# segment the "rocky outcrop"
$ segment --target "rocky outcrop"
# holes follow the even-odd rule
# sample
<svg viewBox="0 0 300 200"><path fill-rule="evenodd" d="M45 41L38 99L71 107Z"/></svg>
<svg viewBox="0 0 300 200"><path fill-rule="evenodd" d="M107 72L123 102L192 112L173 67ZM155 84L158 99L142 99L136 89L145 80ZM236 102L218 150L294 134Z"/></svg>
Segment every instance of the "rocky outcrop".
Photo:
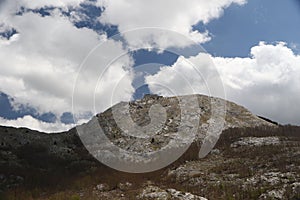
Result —
<svg viewBox="0 0 300 200"><path fill-rule="evenodd" d="M82 141L92 155L99 160L110 166L122 171L133 172L146 172L159 169L171 163L180 157L189 146L193 142L200 146L199 153L199 157L205 157L213 148L223 130L230 128L240 128L266 126L275 127L275 125L257 117L241 106L218 98L214 98L202 95L192 95L173 97L163 97L155 95L147 95L143 99L131 102L122 102L99 114L89 122L78 127L77 129Z"/></svg>
<svg viewBox="0 0 300 200"><path fill-rule="evenodd" d="M168 189L164 190L156 186L149 186L145 188L144 188L141 193L137 197L137 199L146 199L165 200L171 199L184 200L206 200L208 199L195 195L191 194L191 193L179 191L174 189Z"/></svg>
<svg viewBox="0 0 300 200"><path fill-rule="evenodd" d="M231 147L236 148L234 147L245 146L260 146L271 145L275 145L280 143L280 139L277 137L245 137L243 138L242 138L238 141L235 142L231 144Z"/></svg>

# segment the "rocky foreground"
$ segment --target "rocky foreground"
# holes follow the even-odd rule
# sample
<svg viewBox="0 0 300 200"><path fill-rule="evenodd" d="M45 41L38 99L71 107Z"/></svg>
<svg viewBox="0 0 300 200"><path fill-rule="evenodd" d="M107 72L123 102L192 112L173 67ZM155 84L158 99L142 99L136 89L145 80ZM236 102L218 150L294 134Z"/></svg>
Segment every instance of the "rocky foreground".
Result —
<svg viewBox="0 0 300 200"><path fill-rule="evenodd" d="M254 115L246 109L236 104L219 99L196 95L198 104L189 104L191 96L183 96L183 101L190 110L199 110L199 125L194 142L178 160L164 168L153 172L136 174L117 171L98 162L87 150L82 143L75 128L63 133L51 134L42 133L23 128L0 127L0 199L135 199L278 199L300 199L300 127L277 125ZM140 100L129 103L129 109L132 120L141 126L145 126L150 123L149 112L151 105L159 104L166 109L166 121L161 128L153 137L138 139L122 135L122 130L116 124L113 117L114 107L120 110L125 103L121 103L106 111L97 115L96 117L108 138L121 148L144 153L154 151L166 145L172 135L178 131L178 124L181 118L180 101L174 97L165 98L153 95L149 95ZM206 157L199 159L199 151L210 126L217 124L215 120L225 112L223 131L217 143Z"/></svg>

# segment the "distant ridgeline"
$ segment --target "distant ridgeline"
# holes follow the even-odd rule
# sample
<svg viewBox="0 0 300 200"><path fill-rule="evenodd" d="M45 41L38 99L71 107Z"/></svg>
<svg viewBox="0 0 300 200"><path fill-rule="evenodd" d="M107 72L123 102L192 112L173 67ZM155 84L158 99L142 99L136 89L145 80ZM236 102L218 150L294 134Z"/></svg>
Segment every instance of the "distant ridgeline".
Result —
<svg viewBox="0 0 300 200"><path fill-rule="evenodd" d="M279 125L279 123L271 120L267 118L262 116L257 116L260 118L266 121L276 125Z"/></svg>

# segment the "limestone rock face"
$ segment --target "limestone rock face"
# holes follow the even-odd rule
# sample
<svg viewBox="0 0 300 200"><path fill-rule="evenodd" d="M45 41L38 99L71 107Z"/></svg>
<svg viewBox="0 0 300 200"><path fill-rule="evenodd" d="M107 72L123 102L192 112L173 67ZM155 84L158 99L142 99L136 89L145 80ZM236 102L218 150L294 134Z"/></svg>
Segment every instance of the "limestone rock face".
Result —
<svg viewBox="0 0 300 200"><path fill-rule="evenodd" d="M199 158L205 157L213 148L223 130L230 128L241 128L263 126L274 126L274 125L254 115L244 108L233 103L218 98L214 98L202 95L193 95L170 97L165 97L154 95L146 95L143 99L131 102L122 102L115 105L111 108L93 118L90 122L77 127L77 131L83 143L91 154L100 161L117 170L135 173L154 171L164 167L170 164L179 158L189 147L193 142L202 147L199 151Z"/></svg>
<svg viewBox="0 0 300 200"><path fill-rule="evenodd" d="M131 149L137 151L153 151L168 144L171 138L178 136L182 131L191 132L193 129L183 129L189 126L181 123L192 122L188 125L197 127L195 134L195 140L199 141L207 136L210 130L225 130L229 128L240 128L264 126L276 126L258 117L243 107L231 102L216 98L200 95L191 95L175 97L165 97L154 95L146 95L143 99L131 102L122 102L116 105L102 113L98 114L97 118L102 129L107 136L114 144L119 146L124 149ZM157 104L163 108L157 111L159 115L151 118L151 108ZM164 114L166 115L162 120L162 124L151 122ZM116 118L123 118L123 124L117 122ZM222 126L219 128L213 128L217 125ZM151 137L145 137L147 134L151 134ZM132 127L133 122L136 127ZM146 130L142 128L146 126Z"/></svg>

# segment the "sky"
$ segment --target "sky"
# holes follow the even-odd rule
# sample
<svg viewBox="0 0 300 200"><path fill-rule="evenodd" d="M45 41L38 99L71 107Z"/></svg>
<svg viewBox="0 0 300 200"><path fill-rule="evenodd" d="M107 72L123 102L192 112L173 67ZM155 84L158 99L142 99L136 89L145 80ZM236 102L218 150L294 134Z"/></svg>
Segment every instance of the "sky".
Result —
<svg viewBox="0 0 300 200"><path fill-rule="evenodd" d="M0 125L29 128L50 133L67 130L90 119L95 114L101 112L119 102L142 98L144 94L151 93L167 96L181 95L195 93L221 97L244 106L255 114L266 117L283 124L300 124L300 75L300 0L294 0L192 0L188 2L181 0L150 1L144 0L125 0L121 1L95 0L47 0L41 1L17 0L1 0L0 5Z"/></svg>

